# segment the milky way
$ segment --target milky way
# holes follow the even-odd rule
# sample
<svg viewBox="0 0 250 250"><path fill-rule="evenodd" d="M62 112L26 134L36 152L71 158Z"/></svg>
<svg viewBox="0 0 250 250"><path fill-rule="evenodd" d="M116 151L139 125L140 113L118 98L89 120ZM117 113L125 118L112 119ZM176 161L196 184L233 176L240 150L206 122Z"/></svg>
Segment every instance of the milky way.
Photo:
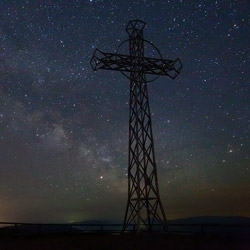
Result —
<svg viewBox="0 0 250 250"><path fill-rule="evenodd" d="M235 215L250 216L250 72L250 2L246 0L238 1L193 1L183 0L175 1L75 0L13 1L1 0L0 5L0 211L0 221L65 222L95 220L123 221L127 196L127 165L129 81L118 72L104 71L93 72L89 63L95 47L107 52L114 52L120 43L127 38L126 25L130 19L141 19L147 23L144 34L146 39L153 42L160 50L165 59L181 58L184 66L182 73L174 81L163 76L149 85L149 92L161 197L168 219L199 215Z"/></svg>

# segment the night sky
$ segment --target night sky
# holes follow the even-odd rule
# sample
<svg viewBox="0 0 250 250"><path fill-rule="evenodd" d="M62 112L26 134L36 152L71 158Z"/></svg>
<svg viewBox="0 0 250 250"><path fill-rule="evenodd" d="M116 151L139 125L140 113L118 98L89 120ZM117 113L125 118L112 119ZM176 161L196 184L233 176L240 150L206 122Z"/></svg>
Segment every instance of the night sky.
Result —
<svg viewBox="0 0 250 250"><path fill-rule="evenodd" d="M123 221L127 197L127 170L129 82L120 72L106 71L93 72L89 62L96 47L106 52L114 52L120 43L129 37L124 29L130 19L141 19L147 23L144 33L146 39L153 42L159 49L165 59L181 58L184 66L180 75L174 81L167 77L161 77L148 85L153 124L155 148L159 179L160 193L168 219L203 215L250 216L250 68L250 0L193 1L185 0L174 1L76 0L30 0L22 1L0 0L0 221L37 222L67 222L92 220Z"/></svg>

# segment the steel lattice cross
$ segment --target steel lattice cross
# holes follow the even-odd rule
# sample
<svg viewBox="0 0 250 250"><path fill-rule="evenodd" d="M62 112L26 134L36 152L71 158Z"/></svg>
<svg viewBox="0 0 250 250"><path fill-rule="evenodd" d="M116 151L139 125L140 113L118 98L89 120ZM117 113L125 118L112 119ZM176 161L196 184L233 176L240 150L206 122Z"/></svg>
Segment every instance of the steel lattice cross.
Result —
<svg viewBox="0 0 250 250"><path fill-rule="evenodd" d="M146 230L151 231L155 229L154 225L162 225L165 231L167 229L167 221L160 197L159 191L156 164L153 139L152 127L150 109L149 105L146 74L157 75L166 75L174 79L180 73L182 66L180 59L172 60L165 60L161 58L145 57L144 54L146 40L143 37L143 30L146 24L139 20L132 20L127 25L126 30L129 35L129 55L114 53L105 53L97 49L96 50L91 60L91 64L94 70L102 69L119 71L126 75L130 80L130 98L129 121L129 143L128 166L128 198L123 228L123 231L132 225L136 226L136 231Z"/></svg>

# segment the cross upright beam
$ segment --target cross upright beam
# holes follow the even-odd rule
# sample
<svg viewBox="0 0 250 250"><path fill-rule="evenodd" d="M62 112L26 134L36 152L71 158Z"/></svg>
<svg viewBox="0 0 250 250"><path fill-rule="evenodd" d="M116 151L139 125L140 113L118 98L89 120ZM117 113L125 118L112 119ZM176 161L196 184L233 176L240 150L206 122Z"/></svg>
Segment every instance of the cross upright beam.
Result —
<svg viewBox="0 0 250 250"><path fill-rule="evenodd" d="M182 64L179 58L172 60L167 60L160 58L145 57L144 53L145 47L144 45L145 41L143 37L143 30L146 24L139 20L133 20L128 23L126 30L129 36L129 55L106 53L97 49L94 54L91 60L91 64L94 70L102 69L118 71L129 74L130 84L129 128L128 176L128 197L123 227L123 231L127 230L131 225L135 225L137 233L142 230L153 231L158 224L162 225L164 230L167 230L167 221L160 197L159 190L154 147L151 116L149 104L146 75L166 75L173 79L181 72Z"/></svg>

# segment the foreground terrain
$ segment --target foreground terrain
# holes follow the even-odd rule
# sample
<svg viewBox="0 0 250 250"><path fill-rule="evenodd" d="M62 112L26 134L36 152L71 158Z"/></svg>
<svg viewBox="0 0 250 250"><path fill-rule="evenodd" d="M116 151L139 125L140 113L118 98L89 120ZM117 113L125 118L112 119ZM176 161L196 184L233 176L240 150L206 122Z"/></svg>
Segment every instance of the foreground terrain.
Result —
<svg viewBox="0 0 250 250"><path fill-rule="evenodd" d="M28 250L81 250L85 249L90 250L141 250L154 249L161 250L166 249L170 250L187 249L194 250L199 249L206 250L220 250L224 249L237 250L250 250L250 237L243 236L233 237L228 235L226 236L201 236L197 235L192 236L170 235L140 235L138 236L130 234L122 235L100 234L101 235L93 234L86 234L82 235L59 235L25 236L0 236L0 250L19 250L23 249Z"/></svg>

